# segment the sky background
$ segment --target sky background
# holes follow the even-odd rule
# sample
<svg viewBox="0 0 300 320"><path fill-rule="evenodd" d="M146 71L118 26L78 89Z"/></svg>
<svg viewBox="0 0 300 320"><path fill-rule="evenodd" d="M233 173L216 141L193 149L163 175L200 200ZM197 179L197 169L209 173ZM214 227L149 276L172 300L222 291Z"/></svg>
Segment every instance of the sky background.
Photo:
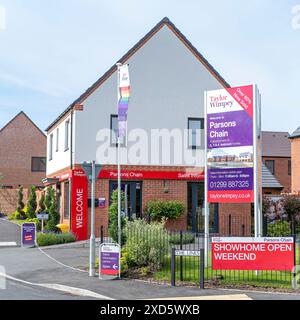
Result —
<svg viewBox="0 0 300 320"><path fill-rule="evenodd" d="M0 0L0 6L4 6L6 13L6 30L0 30L0 128L20 111L25 111L38 126L43 130L84 91L93 83L158 22L166 15L206 58L231 86L253 83L257 83L262 95L262 125L264 130L293 132L300 124L300 29L292 28L293 7L300 4L300 0L253 0L249 1L231 0L188 0L182 1L146 0Z"/></svg>

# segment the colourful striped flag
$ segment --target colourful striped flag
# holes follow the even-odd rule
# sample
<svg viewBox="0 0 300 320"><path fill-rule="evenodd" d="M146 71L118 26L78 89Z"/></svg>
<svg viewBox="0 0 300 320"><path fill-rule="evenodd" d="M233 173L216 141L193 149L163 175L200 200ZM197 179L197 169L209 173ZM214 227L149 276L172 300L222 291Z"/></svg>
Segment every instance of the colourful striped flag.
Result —
<svg viewBox="0 0 300 320"><path fill-rule="evenodd" d="M119 67L119 86L118 107L118 136L121 137L125 137L126 135L127 123L127 116L128 108L130 93L130 86L129 73L128 64Z"/></svg>

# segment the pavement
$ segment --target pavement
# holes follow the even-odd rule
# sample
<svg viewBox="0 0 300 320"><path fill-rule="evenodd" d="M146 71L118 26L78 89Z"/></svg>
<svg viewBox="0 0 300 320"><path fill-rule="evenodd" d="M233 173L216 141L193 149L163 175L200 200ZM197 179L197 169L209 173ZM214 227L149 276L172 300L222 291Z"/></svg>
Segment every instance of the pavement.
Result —
<svg viewBox="0 0 300 320"><path fill-rule="evenodd" d="M5 246L7 246L7 242L8 244L9 242L13 244L13 246L20 246L21 238L21 231L20 226L19 226L8 221L0 218L0 247Z"/></svg>
<svg viewBox="0 0 300 320"><path fill-rule="evenodd" d="M86 271L88 265L89 247L76 243L63 246L48 247L42 249L38 248L24 249L20 247L0 247L0 274L5 269L8 276L6 280L6 290L0 289L0 299L42 299L101 299L105 300L112 299L122 300L133 299L148 299L159 300L168 299L181 300L185 299L194 300L275 300L300 300L300 294L269 293L237 290L209 289L201 290L195 287L173 287L166 285L135 280L101 280L95 277L90 277ZM0 242L7 240L8 231L19 233L19 226L8 226L9 222L0 220ZM17 239L20 235L9 235L9 239Z"/></svg>

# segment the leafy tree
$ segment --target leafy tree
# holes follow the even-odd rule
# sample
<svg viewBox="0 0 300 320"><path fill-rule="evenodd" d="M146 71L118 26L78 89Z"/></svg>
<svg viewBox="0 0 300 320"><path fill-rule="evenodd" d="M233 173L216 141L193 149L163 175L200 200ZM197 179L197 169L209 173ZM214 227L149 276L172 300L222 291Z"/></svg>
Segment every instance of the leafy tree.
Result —
<svg viewBox="0 0 300 320"><path fill-rule="evenodd" d="M287 194L283 196L282 203L283 209L287 216L289 221L291 222L292 226L293 233L295 233L295 224L296 220L299 220L300 216L300 200L299 195L289 194Z"/></svg>
<svg viewBox="0 0 300 320"><path fill-rule="evenodd" d="M23 201L24 196L23 193L23 188L24 187L20 186L18 192L18 205L17 210L19 218L24 219L26 218L26 215L24 211L25 205Z"/></svg>
<svg viewBox="0 0 300 320"><path fill-rule="evenodd" d="M36 218L37 203L36 188L35 186L31 186L30 191L30 192L27 204L27 217L31 219Z"/></svg>
<svg viewBox="0 0 300 320"><path fill-rule="evenodd" d="M111 238L116 242L118 242L118 190L114 190L112 194L111 199L112 201L110 206L109 207L109 220L108 233ZM123 230L126 224L126 220L124 216L122 214L121 217L121 228L122 232L121 241L123 245L126 241L126 237L123 231ZM121 192L121 208L124 207L124 194L125 193Z"/></svg>

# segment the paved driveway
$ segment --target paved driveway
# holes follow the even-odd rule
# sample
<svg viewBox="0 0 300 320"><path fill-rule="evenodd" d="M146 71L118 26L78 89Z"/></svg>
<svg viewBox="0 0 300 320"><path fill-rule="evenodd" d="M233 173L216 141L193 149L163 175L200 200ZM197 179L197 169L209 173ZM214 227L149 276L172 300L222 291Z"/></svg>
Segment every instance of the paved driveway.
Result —
<svg viewBox="0 0 300 320"><path fill-rule="evenodd" d="M6 243L11 242L12 242L19 246L20 245L21 231L21 227L4 219L0 219L0 248L6 245Z"/></svg>

